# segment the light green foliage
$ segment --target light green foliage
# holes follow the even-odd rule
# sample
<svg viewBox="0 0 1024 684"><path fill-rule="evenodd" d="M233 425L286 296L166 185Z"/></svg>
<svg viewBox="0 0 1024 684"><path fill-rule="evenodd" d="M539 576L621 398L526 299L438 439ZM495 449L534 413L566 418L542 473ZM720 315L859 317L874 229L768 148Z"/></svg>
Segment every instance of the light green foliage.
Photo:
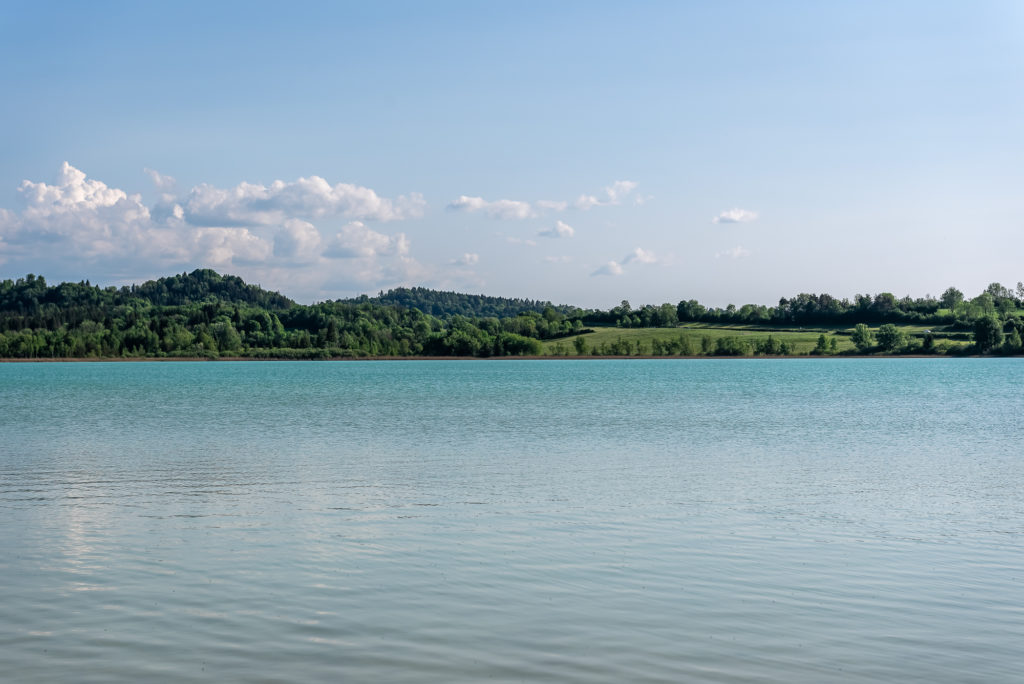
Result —
<svg viewBox="0 0 1024 684"><path fill-rule="evenodd" d="M850 337L851 341L859 351L863 352L874 345L874 337L866 324L858 323L855 327L853 332Z"/></svg>
<svg viewBox="0 0 1024 684"><path fill-rule="evenodd" d="M1006 335L1003 343L1002 350L1004 354L1019 354L1022 350L1022 339L1018 330L1016 328Z"/></svg>
<svg viewBox="0 0 1024 684"><path fill-rule="evenodd" d="M895 351L906 345L906 335L893 324L884 324L878 328L877 339L879 346L882 350L890 352Z"/></svg>
<svg viewBox="0 0 1024 684"><path fill-rule="evenodd" d="M828 342L826 336L822 333L818 338L813 353L819 355L828 354Z"/></svg>

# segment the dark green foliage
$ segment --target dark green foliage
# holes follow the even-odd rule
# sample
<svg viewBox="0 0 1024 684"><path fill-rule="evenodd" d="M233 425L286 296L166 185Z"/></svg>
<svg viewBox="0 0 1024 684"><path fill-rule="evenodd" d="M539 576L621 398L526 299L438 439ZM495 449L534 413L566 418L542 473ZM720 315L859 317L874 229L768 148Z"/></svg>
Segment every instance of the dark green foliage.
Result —
<svg viewBox="0 0 1024 684"><path fill-rule="evenodd" d="M719 337L715 342L713 354L717 356L740 356L749 355L751 351L749 345L743 339L736 337Z"/></svg>
<svg viewBox="0 0 1024 684"><path fill-rule="evenodd" d="M680 301L674 308L671 304L648 305L635 309L628 309L621 304L607 311L589 310L579 313L585 323L624 327L671 327L680 322L699 322L722 325L742 324L813 325L852 325L858 322L869 323L921 323L948 324L954 322L954 313L940 313L940 301L932 297L914 299L907 297L898 300L892 293L880 293L874 296L858 295L852 300L835 298L830 295L801 293L791 299L781 298L777 307L749 304L738 307L731 304L724 308L708 308L693 300Z"/></svg>
<svg viewBox="0 0 1024 684"><path fill-rule="evenodd" d="M525 312L534 312L543 314L550 320L574 313L577 309L565 305L555 306L549 302L465 294L416 287L412 288L396 288L372 298L365 295L344 302L353 304L368 303L380 305L413 308L434 316L441 317L456 315L471 317L494 317L498 318L513 317ZM549 309L554 316L548 314Z"/></svg>
<svg viewBox="0 0 1024 684"><path fill-rule="evenodd" d="M978 318L975 322L974 330L975 338L975 346L978 353L986 353L1000 346L1003 342L1004 335L1002 325L994 315L989 315Z"/></svg>
<svg viewBox="0 0 1024 684"><path fill-rule="evenodd" d="M200 270L127 288L101 289L84 282L48 286L43 278L32 275L16 281L0 281L0 357L45 358L137 356L203 357L242 356L257 358L323 358L379 356L440 355L494 356L541 354L540 340L585 333L578 319L568 319L554 306L505 318L472 318L456 315L441 319L410 308L344 300L301 306L278 294L247 284L235 276L222 276L210 270Z"/></svg>
<svg viewBox="0 0 1024 684"><path fill-rule="evenodd" d="M246 284L240 277L229 275L221 275L210 269L198 269L189 274L182 274L147 282L141 285L127 288L132 296L159 306L181 305L213 299L220 301L247 305L272 310L281 310L293 307L296 303L278 293L264 290L258 286Z"/></svg>
<svg viewBox="0 0 1024 684"><path fill-rule="evenodd" d="M693 300L636 307L625 301L607 311L586 311L539 301L470 295L417 288L400 288L376 296L303 305L232 276L202 269L133 286L99 288L86 281L52 286L36 275L0 282L0 357L43 358L145 356L232 356L298 358L441 355L486 357L541 354L540 340L566 340L549 346L555 354L630 355L789 355L792 347L771 337L765 339L658 334L595 344L586 339L585 321L626 328L676 327L680 322L699 321L715 326L772 326L781 331L809 326L854 327L850 339L861 353L880 350L891 353L960 353L963 347L948 340L970 339L973 330L976 353L1021 354L1024 326L1018 314L1024 283L1014 292L996 282L968 302L956 288L949 288L941 298L899 299L892 294L858 295L851 301L826 295L800 294L773 307L750 305L707 308ZM945 325L940 343L930 334L909 339L895 324L924 323ZM835 335L821 334L813 354L837 354L839 347ZM880 324L876 344L868 324Z"/></svg>
<svg viewBox="0 0 1024 684"><path fill-rule="evenodd" d="M941 300L942 306L952 311L958 308L964 300L964 294L958 289L954 287L949 287L943 294Z"/></svg>

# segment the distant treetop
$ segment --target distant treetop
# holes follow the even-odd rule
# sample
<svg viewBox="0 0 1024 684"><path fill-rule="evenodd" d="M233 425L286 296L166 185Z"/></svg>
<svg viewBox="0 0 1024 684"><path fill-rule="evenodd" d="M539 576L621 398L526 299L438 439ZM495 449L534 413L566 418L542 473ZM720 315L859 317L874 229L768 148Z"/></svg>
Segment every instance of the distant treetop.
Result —
<svg viewBox="0 0 1024 684"><path fill-rule="evenodd" d="M203 301L212 298L226 302L247 304L273 310L283 310L294 306L295 302L277 292L265 290L258 286L245 283L241 278L231 275L222 275L210 269L197 269L192 272L161 278L128 288L121 288L135 297L147 300L157 306L181 305Z"/></svg>
<svg viewBox="0 0 1024 684"><path fill-rule="evenodd" d="M569 315L577 311L576 307L564 305L555 305L547 301L465 294L456 292L435 290L419 287L408 288L402 287L383 292L376 297L363 296L345 301L354 303L369 302L376 304L398 306L418 309L424 313L435 316L444 317L455 315L471 317L493 317L500 318L513 317L525 312L543 313L547 309L552 309L564 315Z"/></svg>

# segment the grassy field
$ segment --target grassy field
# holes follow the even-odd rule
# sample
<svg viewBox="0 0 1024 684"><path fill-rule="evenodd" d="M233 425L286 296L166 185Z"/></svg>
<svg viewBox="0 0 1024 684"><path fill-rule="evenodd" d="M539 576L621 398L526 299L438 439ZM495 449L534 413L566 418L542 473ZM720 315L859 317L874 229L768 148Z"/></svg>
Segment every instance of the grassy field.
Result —
<svg viewBox="0 0 1024 684"><path fill-rule="evenodd" d="M855 347L849 338L853 328L833 326L783 328L768 326L709 326L701 324L688 324L674 328L638 328L594 327L594 332L582 335L587 344L588 350L603 345L610 345L619 340L630 343L635 348L638 341L645 354L651 354L652 340L666 341L677 340L681 334L688 338L694 354L700 354L704 337L710 338L713 345L718 338L727 337L739 338L752 343L772 336L775 340L788 343L795 355L809 354L814 349L821 334L825 334L827 338L835 338L838 352L852 351ZM574 337L542 342L543 353L548 355L575 354L573 343ZM920 337L929 329L927 325L898 326L909 337ZM936 344L965 345L966 341L949 339L937 330L934 334ZM871 330L877 334L877 326Z"/></svg>

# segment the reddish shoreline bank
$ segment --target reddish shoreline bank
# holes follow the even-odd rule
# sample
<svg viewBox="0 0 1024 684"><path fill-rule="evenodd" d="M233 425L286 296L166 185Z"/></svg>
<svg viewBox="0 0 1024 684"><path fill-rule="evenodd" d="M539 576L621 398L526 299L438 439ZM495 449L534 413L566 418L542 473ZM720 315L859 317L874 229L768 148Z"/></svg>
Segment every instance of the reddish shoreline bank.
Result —
<svg viewBox="0 0 1024 684"><path fill-rule="evenodd" d="M710 356L702 355L680 356L664 356L642 355L638 356L586 355L555 356L551 355L528 356L471 357L461 356L369 356L356 358L342 357L319 359L299 359L280 357L261 358L243 357L107 357L63 358L0 358L0 363L93 363L114 362L118 363L157 362L193 362L276 361L327 362L340 361L421 361L444 360L485 361L510 360L627 360L734 360L787 359L800 360L895 358L982 358L976 355L957 356L937 355L830 355Z"/></svg>

